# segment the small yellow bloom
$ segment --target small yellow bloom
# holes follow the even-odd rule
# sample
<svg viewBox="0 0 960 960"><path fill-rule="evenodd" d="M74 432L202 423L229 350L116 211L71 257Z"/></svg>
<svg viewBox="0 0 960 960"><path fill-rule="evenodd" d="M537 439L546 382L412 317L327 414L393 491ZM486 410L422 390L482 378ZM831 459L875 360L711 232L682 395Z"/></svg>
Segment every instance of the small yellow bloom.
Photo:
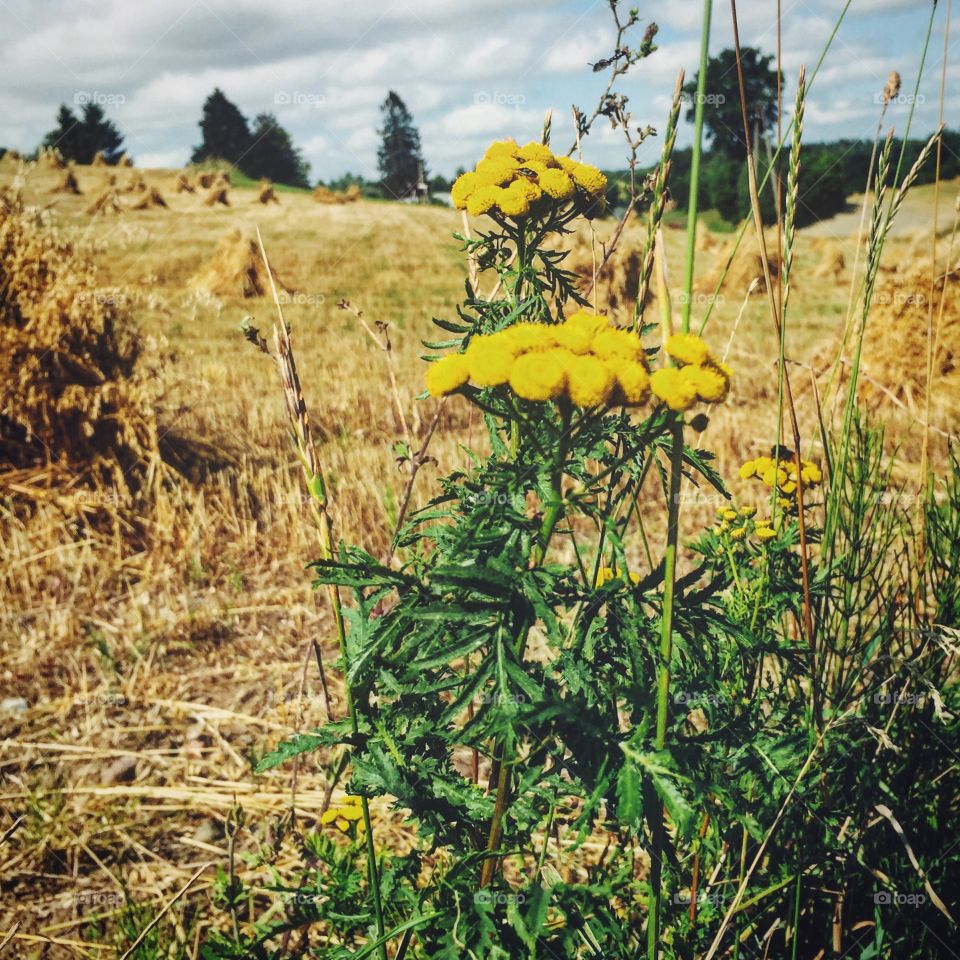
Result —
<svg viewBox="0 0 960 960"><path fill-rule="evenodd" d="M822 474L819 467L814 463L810 461L805 461L803 470L801 472L801 476L804 484L811 487L819 484L822 479Z"/></svg>
<svg viewBox="0 0 960 960"><path fill-rule="evenodd" d="M623 577L623 572L618 568L613 568L604 566L599 568L595 582L595 587L598 588L602 587L607 583L615 579L619 579ZM635 585L639 584L641 578L639 574L631 571L629 574L629 581Z"/></svg>
<svg viewBox="0 0 960 960"><path fill-rule="evenodd" d="M685 333L678 333L670 336L665 345L666 353L679 363L686 364L700 365L707 361L709 354L709 349L702 339L693 334Z"/></svg>
<svg viewBox="0 0 960 960"><path fill-rule="evenodd" d="M572 178L562 170L549 168L538 174L538 182L544 193L556 200L566 200L574 194L575 188Z"/></svg>
<svg viewBox="0 0 960 960"><path fill-rule="evenodd" d="M690 408L696 401L696 389L681 375L682 371L676 368L663 368L657 370L651 375L650 382L653 393L671 409L677 411L684 411Z"/></svg>
<svg viewBox="0 0 960 960"><path fill-rule="evenodd" d="M554 327L539 323L521 322L508 327L498 334L516 355L532 351L550 349L557 345L553 333Z"/></svg>
<svg viewBox="0 0 960 960"><path fill-rule="evenodd" d="M510 157L516 157L519 149L518 144L512 139L508 139L501 141L496 141L489 146L485 153L485 158Z"/></svg>
<svg viewBox="0 0 960 960"><path fill-rule="evenodd" d="M554 336L558 344L573 353L583 355L590 353L593 336L591 329L585 324L568 321L553 327Z"/></svg>
<svg viewBox="0 0 960 960"><path fill-rule="evenodd" d="M607 185L607 178L599 169L591 165L577 162L570 173L575 183L585 191L594 196L599 196L603 194Z"/></svg>
<svg viewBox="0 0 960 960"><path fill-rule="evenodd" d="M562 394L566 380L566 361L571 355L561 349L549 349L544 351L524 353L515 360L510 371L509 383L512 390L521 398L537 402L541 402L556 398Z"/></svg>
<svg viewBox="0 0 960 960"><path fill-rule="evenodd" d="M572 355L566 364L568 394L572 403L583 408L594 407L606 402L611 396L615 383L614 375L608 366L596 357Z"/></svg>
<svg viewBox="0 0 960 960"><path fill-rule="evenodd" d="M640 404L646 401L650 394L650 377L646 368L640 363L633 360L615 356L605 360L606 364L614 373L620 393L625 403L632 405Z"/></svg>
<svg viewBox="0 0 960 960"><path fill-rule="evenodd" d="M790 480L786 483L781 485L780 489L783 494L788 496L794 494L797 489L797 484L795 480Z"/></svg>
<svg viewBox="0 0 960 960"><path fill-rule="evenodd" d="M765 541L772 539L777 535L776 530L769 526L760 526L758 523L755 531L756 535L760 540Z"/></svg>
<svg viewBox="0 0 960 960"><path fill-rule="evenodd" d="M757 528L768 527L772 524L770 518L760 517L755 520L755 525Z"/></svg>
<svg viewBox="0 0 960 960"><path fill-rule="evenodd" d="M514 360L513 353L488 337L478 336L472 339L464 355L468 364L470 378L478 387L492 387L507 383Z"/></svg>
<svg viewBox="0 0 960 960"><path fill-rule="evenodd" d="M746 527L738 527L731 530L729 534L732 540L740 540L744 538L746 534Z"/></svg>
<svg viewBox="0 0 960 960"><path fill-rule="evenodd" d="M516 219L527 216L530 211L530 201L525 194L521 191L514 189L514 183L502 193L503 195L498 202L499 208L503 215Z"/></svg>
<svg viewBox="0 0 960 960"><path fill-rule="evenodd" d="M554 156L549 147L537 142L531 141L517 151L517 156L524 161L540 161L548 165L555 161Z"/></svg>
<svg viewBox="0 0 960 960"><path fill-rule="evenodd" d="M790 509L795 506L794 501L786 497L779 497L777 500L778 505L783 509L786 510Z"/></svg>
<svg viewBox="0 0 960 960"><path fill-rule="evenodd" d="M699 399L706 402L713 403L722 402L726 397L728 390L728 381L718 372L706 366L690 364L682 367L681 373L685 380L693 386Z"/></svg>
<svg viewBox="0 0 960 960"><path fill-rule="evenodd" d="M345 833L349 831L351 823L358 823L362 818L362 809L360 797L347 795L342 802L333 804L321 815L320 822L324 825L334 823L338 829Z"/></svg>
<svg viewBox="0 0 960 960"><path fill-rule="evenodd" d="M594 335L590 349L595 355L604 359L610 359L615 357L627 359L637 362L644 362L645 356L639 336L631 331L610 327L606 327Z"/></svg>
<svg viewBox="0 0 960 960"><path fill-rule="evenodd" d="M470 171L465 173L458 177L451 189L451 197L453 205L457 209L466 209L468 200L471 195L481 184L480 179L474 171Z"/></svg>
<svg viewBox="0 0 960 960"><path fill-rule="evenodd" d="M526 198L531 205L539 200L543 197L544 192L539 185L531 180L524 177L519 177L510 184L510 189L526 197Z"/></svg>
<svg viewBox="0 0 960 960"><path fill-rule="evenodd" d="M757 470L756 461L750 460L743 463L739 470L739 475L741 479L748 479L752 477L756 474Z"/></svg>
<svg viewBox="0 0 960 960"><path fill-rule="evenodd" d="M508 184L514 177L520 162L512 158L502 156L495 158L483 159L476 165L476 175L482 183L498 186Z"/></svg>
<svg viewBox="0 0 960 960"><path fill-rule="evenodd" d="M481 185L468 196L466 210L472 216L479 216L488 212L498 204L505 191L500 187L489 185Z"/></svg>
<svg viewBox="0 0 960 960"><path fill-rule="evenodd" d="M723 511L722 518L732 522L738 519L738 515L737 511L733 509L728 508Z"/></svg>
<svg viewBox="0 0 960 960"><path fill-rule="evenodd" d="M465 355L460 353L454 353L445 356L428 367L426 375L427 388L431 396L437 397L449 394L465 384L469 378L469 364Z"/></svg>
<svg viewBox="0 0 960 960"><path fill-rule="evenodd" d="M739 514L744 517L748 518L753 517L756 513L756 507L752 506L741 506L739 509Z"/></svg>

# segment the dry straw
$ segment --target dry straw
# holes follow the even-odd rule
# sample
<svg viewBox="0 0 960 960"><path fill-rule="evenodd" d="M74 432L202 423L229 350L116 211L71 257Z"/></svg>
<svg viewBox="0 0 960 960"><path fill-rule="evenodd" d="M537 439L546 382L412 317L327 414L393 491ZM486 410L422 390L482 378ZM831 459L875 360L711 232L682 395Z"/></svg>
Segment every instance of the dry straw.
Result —
<svg viewBox="0 0 960 960"><path fill-rule="evenodd" d="M230 296L244 298L263 297L270 289L270 275L255 238L245 235L238 229L224 237L209 263L190 280L191 287L219 296ZM282 292L289 295L292 291L274 274L274 281Z"/></svg>

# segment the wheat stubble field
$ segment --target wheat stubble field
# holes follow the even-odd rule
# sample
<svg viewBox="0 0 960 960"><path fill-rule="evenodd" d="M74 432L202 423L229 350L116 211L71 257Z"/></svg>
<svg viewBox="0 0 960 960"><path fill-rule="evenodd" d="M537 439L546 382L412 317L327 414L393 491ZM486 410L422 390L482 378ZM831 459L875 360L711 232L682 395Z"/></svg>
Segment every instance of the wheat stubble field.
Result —
<svg viewBox="0 0 960 960"><path fill-rule="evenodd" d="M9 159L0 160L0 187L14 193L96 271L85 296L116 307L138 327L149 366L147 381L166 464L147 477L85 476L82 463L5 467L0 475L0 621L4 709L0 716L0 801L18 825L0 851L0 931L18 929L11 956L115 956L110 939L98 942L90 916L130 924L126 891L134 891L141 917L152 917L200 870L187 898L164 921L188 956L196 956L210 921L196 905L214 894L215 868L226 863L238 806L246 818L235 856L274 846L284 863L283 829L315 827L325 802L326 777L315 765L254 775L253 764L280 738L343 714L344 699L331 617L304 568L319 552L299 469L291 448L277 369L239 330L246 316L269 340L276 313L270 295L243 297L244 275L218 259L218 247L240 230L240 264L258 227L278 282L333 506L335 535L384 557L410 469L397 444L419 450L438 401L423 398L423 339L433 336L431 317L454 319L469 271L453 233L464 229L461 213L434 206L366 201L337 205L318 204L308 192L281 191L278 204L260 204L255 189L229 188L229 206L205 207L200 194L176 193L176 170L142 170L168 206L132 210L139 193L121 190L140 170L77 166L80 196L53 192L63 171ZM865 345L863 396L903 448L897 476L914 493L922 432L930 237L933 187L911 192L880 267L876 323ZM694 317L714 303L710 337L737 372L732 403L713 414L704 439L745 502L753 491L735 476L741 462L769 451L777 389L776 355L765 296L746 291L759 271L748 238L717 298L713 284L730 248L731 234L700 234ZM816 436L813 385L824 391L847 312L855 235L800 231L787 347L804 435ZM447 401L411 495L414 507L427 500L436 477L468 462L463 446L484 450L483 421L458 397ZM931 415L931 463L941 464L957 418L960 315L952 292L947 303ZM599 278L595 305L623 324L644 224L628 223L610 280ZM601 252L616 224L602 219L578 228L576 267L589 282L591 242ZM376 799L371 806L377 840L401 851L409 841L409 827ZM940 184L941 257L952 243L958 183ZM691 495L682 535L693 536L712 519L716 501ZM664 537L663 492L651 484L641 505L654 538ZM666 269L680 273L684 232L665 228ZM121 211L87 212L116 175ZM327 663L325 691L317 677L314 643Z"/></svg>

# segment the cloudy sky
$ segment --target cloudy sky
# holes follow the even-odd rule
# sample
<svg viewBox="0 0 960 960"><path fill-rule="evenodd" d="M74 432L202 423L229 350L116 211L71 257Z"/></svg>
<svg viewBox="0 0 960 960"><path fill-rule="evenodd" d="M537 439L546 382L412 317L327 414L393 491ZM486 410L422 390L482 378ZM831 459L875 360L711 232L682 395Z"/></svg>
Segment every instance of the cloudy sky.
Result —
<svg viewBox="0 0 960 960"><path fill-rule="evenodd" d="M587 65L610 52L613 34L607 0L269 0L0 0L0 60L5 97L0 116L0 146L31 151L51 127L58 104L98 100L125 134L127 147L141 166L180 166L199 139L198 122L204 97L217 85L251 118L261 111L274 111L311 163L313 177L331 178L350 170L375 179L378 107L391 88L408 104L420 129L429 168L447 174L473 162L485 143L511 134L522 141L538 137L545 109L555 109L555 144L570 141L570 103L593 108L604 80ZM809 138L872 137L879 112L877 98L891 69L902 73L904 93L887 118L900 131L905 124L930 9L930 0L853 0L808 99L807 128ZM638 125L662 126L678 68L696 72L702 0L672 0L657 4L636 0L642 18L633 36L637 41L652 18L660 28L657 53L636 66L622 84ZM793 79L802 63L812 70L843 7L843 0L781 0L787 97L792 101ZM947 0L941 0L917 102L916 133L930 132L936 126ZM775 52L775 0L741 0L741 43ZM960 126L960 30L952 30L945 115L948 125ZM618 136L598 126L584 155L604 167L623 166L624 150ZM731 45L730 6L720 0L715 6L711 50ZM660 146L649 141L642 160L652 161ZM690 125L684 124L680 143L690 142Z"/></svg>

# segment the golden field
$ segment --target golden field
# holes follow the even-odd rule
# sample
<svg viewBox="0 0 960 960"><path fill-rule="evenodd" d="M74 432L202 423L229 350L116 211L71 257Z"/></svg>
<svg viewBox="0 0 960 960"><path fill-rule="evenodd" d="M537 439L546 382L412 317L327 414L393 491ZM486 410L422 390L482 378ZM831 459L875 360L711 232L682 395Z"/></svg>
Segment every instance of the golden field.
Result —
<svg viewBox="0 0 960 960"><path fill-rule="evenodd" d="M201 194L175 194L176 171L143 170L144 181L163 195L169 208L132 210L135 194L120 192L122 212L90 215L87 210L115 173L119 190L139 171L78 167L79 196L51 192L63 172L0 160L0 186L15 187L97 270L96 296L121 299L156 353L161 389L159 429L188 475L167 466L147 490L89 484L80 469L58 464L0 470L0 687L3 699L0 803L20 825L0 851L0 935L22 921L16 936L21 956L111 956L86 935L90 915L119 913L118 893L125 888L139 901L162 905L205 865L223 862L226 815L238 802L264 843L276 835L273 820L291 807L290 771L254 778L251 765L278 737L342 711L338 676L328 669L329 704L316 677L313 643L318 642L328 668L336 657L328 615L313 594L306 565L317 553L316 535L289 440L277 370L239 331L247 315L269 340L276 313L271 298L209 293L197 281L230 231L260 232L284 295L310 416L331 489L336 535L381 556L386 551L409 471L394 445L419 449L435 409L433 400L417 400L423 388L423 340L436 336L431 317L454 317L469 270L453 233L464 229L461 215L441 207L365 201L341 205L318 204L309 193L280 191L278 204L262 205L254 189L230 189L230 206L205 207ZM954 283L957 183L941 185L937 269L930 270L933 186L909 194L885 256L864 364L864 397L901 445L905 491L911 492L927 412L922 354L932 293ZM764 294L745 295L755 270L748 251L738 257L714 307L706 336L735 369L735 400L714 414L703 442L718 452L717 469L746 500L752 491L735 477L740 462L767 451L774 439L777 348ZM828 381L847 313L859 211L799 233L786 345L807 455L818 459L817 400L829 415ZM948 289L930 409L932 457L943 458L960 402L954 351L960 351L955 287ZM457 399L447 402L413 490L412 506L426 502L437 475L467 461L463 449L481 432ZM705 312L733 235L703 233L699 245L694 329ZM323 773L305 768L296 777L294 805L300 823L315 821L325 795ZM181 922L186 942L199 943L203 925L188 922L214 881L208 868L191 887ZM708 521L717 500L691 492L683 520L688 534ZM583 226L578 249L602 252L615 226L613 220ZM667 276L678 286L684 233L665 230ZM615 262L639 246L642 222L625 230ZM650 518L662 517L660 490L649 484ZM402 843L400 826L382 820L379 829ZM619 289L615 320L630 319ZM610 292L601 277L599 308Z"/></svg>

